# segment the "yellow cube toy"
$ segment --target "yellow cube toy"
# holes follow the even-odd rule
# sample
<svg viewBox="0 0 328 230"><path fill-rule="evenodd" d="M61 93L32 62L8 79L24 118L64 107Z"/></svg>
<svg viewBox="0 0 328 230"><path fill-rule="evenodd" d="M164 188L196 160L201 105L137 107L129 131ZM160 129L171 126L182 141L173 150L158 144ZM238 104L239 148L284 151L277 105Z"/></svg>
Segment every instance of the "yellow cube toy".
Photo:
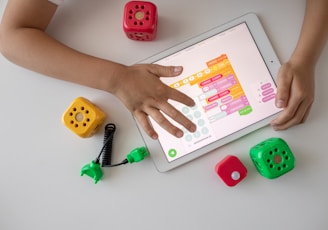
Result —
<svg viewBox="0 0 328 230"><path fill-rule="evenodd" d="M83 138L89 137L96 133L99 128L105 120L106 116L104 112L98 108L98 107L88 100L82 97L79 97L75 99L64 113L62 117L62 120L65 126L69 128L72 131L79 136Z"/></svg>

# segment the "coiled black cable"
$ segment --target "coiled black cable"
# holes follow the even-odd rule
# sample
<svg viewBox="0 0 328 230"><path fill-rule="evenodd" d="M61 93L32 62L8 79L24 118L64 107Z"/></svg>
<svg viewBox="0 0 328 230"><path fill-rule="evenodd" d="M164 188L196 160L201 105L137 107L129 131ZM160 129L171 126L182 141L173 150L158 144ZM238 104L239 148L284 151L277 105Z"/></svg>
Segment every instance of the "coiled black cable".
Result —
<svg viewBox="0 0 328 230"><path fill-rule="evenodd" d="M102 156L102 160L101 164L102 166L111 165L112 154L113 140L114 134L116 130L116 128L115 124L110 123L105 126L104 140L103 141L104 146L102 152L103 152Z"/></svg>
<svg viewBox="0 0 328 230"><path fill-rule="evenodd" d="M111 164L112 154L113 142L114 134L116 130L116 128L115 124L111 123L110 123L105 126L105 131L104 135L103 146L98 156L95 161L97 163L101 162L100 161L100 157L102 156L101 165L103 167L112 167L122 165L128 163L127 159L125 159L121 162L116 164Z"/></svg>

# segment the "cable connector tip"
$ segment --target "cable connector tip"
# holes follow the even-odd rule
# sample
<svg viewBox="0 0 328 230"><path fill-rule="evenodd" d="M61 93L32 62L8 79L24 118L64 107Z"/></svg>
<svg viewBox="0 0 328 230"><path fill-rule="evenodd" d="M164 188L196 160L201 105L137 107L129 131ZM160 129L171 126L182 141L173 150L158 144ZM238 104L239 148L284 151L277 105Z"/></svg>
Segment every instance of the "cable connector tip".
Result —
<svg viewBox="0 0 328 230"><path fill-rule="evenodd" d="M95 161L90 162L92 163L86 164L86 165L82 167L81 171L81 175L82 177L85 173L87 175L93 179L95 184L103 177L103 172L99 163Z"/></svg>
<svg viewBox="0 0 328 230"><path fill-rule="evenodd" d="M145 157L149 156L149 153L145 146L137 148L136 148L131 151L127 156L126 158L130 164L131 163L142 161Z"/></svg>

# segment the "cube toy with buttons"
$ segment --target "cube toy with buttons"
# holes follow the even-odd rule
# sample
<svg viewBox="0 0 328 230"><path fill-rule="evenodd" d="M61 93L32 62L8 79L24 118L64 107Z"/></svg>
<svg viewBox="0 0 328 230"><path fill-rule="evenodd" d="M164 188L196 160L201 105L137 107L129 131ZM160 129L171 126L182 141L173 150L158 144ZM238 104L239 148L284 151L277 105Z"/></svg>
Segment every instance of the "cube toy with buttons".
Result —
<svg viewBox="0 0 328 230"><path fill-rule="evenodd" d="M62 120L65 126L67 127L72 131L79 136L84 138L92 136L97 131L104 121L106 117L105 113L101 110L95 105L91 102L85 98L79 97L74 100L64 113L62 117Z"/></svg>
<svg viewBox="0 0 328 230"><path fill-rule="evenodd" d="M124 32L126 33L127 37L133 40L144 41L150 41L155 39L157 31L157 24L158 18L156 5L150 2L144 1L131 1L126 4L124 9L123 26Z"/></svg>
<svg viewBox="0 0 328 230"><path fill-rule="evenodd" d="M237 157L232 155L228 155L216 165L215 170L215 171L225 184L231 187L236 185L245 178L247 174L247 170L245 166L243 164Z"/></svg>
<svg viewBox="0 0 328 230"><path fill-rule="evenodd" d="M293 169L295 165L295 159L293 154L291 150L287 144L283 139L279 138L270 138L256 145L250 149L250 156L256 168L261 175L267 178L272 179L279 177Z"/></svg>

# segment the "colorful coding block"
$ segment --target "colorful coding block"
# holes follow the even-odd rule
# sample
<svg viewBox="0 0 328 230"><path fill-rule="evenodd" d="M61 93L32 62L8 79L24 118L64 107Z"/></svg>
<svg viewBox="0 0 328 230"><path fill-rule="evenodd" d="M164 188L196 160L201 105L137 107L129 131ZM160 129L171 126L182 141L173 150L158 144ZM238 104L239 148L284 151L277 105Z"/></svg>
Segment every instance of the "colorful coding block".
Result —
<svg viewBox="0 0 328 230"><path fill-rule="evenodd" d="M193 74L171 84L171 88L179 88L189 84L192 87L197 87L202 91L198 98L203 105L205 112L211 114L208 118L211 122L214 122L225 117L238 112L240 116L244 116L250 114L253 110L235 72L226 54L222 54L214 59L207 62L207 68Z"/></svg>
<svg viewBox="0 0 328 230"><path fill-rule="evenodd" d="M291 150L288 145L283 139L279 138L270 138L256 145L250 149L250 156L256 168L261 175L267 178L272 179L279 177L288 172L292 170L295 166L295 158Z"/></svg>
<svg viewBox="0 0 328 230"><path fill-rule="evenodd" d="M234 186L244 179L247 175L247 170L245 166L243 164L237 157L232 155L228 155L216 165L215 170L215 171L225 184L231 187Z"/></svg>

